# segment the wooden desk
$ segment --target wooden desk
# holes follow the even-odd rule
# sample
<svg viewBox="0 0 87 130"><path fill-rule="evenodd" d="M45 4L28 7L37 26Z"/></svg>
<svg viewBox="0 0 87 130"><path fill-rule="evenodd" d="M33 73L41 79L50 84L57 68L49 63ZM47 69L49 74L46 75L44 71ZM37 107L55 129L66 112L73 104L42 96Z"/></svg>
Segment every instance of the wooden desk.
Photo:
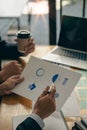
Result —
<svg viewBox="0 0 87 130"><path fill-rule="evenodd" d="M26 114L30 114L31 113L32 103L31 101L20 96L15 94L11 94L13 95L5 96L3 97L1 102L0 105L0 130L12 130L12 117L18 115ZM44 46L40 46L36 47L36 48L35 52L31 54L32 55L40 57L44 56L44 54L46 54L51 48L52 50L52 47ZM25 66L25 62L22 60L25 60L27 62L29 59L30 55L24 58L20 59L20 61L23 65L24 66Z"/></svg>
<svg viewBox="0 0 87 130"><path fill-rule="evenodd" d="M32 106L32 102L30 100L26 99L25 98L15 94L14 94L7 96L3 96L0 106L0 130L12 130L12 117L18 115L26 114L30 114L32 109L31 110ZM40 57L44 56L47 52L51 50L54 46L36 46L36 48L35 52L31 54L31 55L35 56ZM71 130L72 124L74 121L78 120L78 118L72 117L70 118L66 118L66 120L70 130ZM25 63L23 60L25 60L27 62L29 59L30 55L26 57L19 61L23 64L24 67ZM87 110L81 110L81 115L86 114L87 114Z"/></svg>
<svg viewBox="0 0 87 130"><path fill-rule="evenodd" d="M23 10L25 6L28 1L29 0L0 0L0 18L2 18L7 19L5 18L13 19L13 18L17 19L18 23L18 29L20 29L20 26L19 19L23 12Z"/></svg>

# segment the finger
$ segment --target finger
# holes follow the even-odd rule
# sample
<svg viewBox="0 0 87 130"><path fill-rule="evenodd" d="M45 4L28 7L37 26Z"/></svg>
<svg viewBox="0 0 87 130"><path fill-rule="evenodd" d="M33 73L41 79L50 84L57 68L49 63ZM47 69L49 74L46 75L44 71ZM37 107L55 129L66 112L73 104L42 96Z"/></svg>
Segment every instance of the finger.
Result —
<svg viewBox="0 0 87 130"><path fill-rule="evenodd" d="M33 53L32 52L36 49L32 47L31 49L27 49L25 50L25 54Z"/></svg>
<svg viewBox="0 0 87 130"><path fill-rule="evenodd" d="M11 62L15 63L19 63L18 62L17 60L15 60Z"/></svg>
<svg viewBox="0 0 87 130"><path fill-rule="evenodd" d="M23 70L22 65L19 65L18 63L17 67L21 72Z"/></svg>
<svg viewBox="0 0 87 130"><path fill-rule="evenodd" d="M17 62L19 61L15 62L15 64L21 67L22 65L19 63Z"/></svg>
<svg viewBox="0 0 87 130"><path fill-rule="evenodd" d="M15 79L21 78L20 77L20 75L14 75L10 78Z"/></svg>
<svg viewBox="0 0 87 130"><path fill-rule="evenodd" d="M7 90L6 92L5 90L5 95L13 94L12 93L12 91L11 90Z"/></svg>
<svg viewBox="0 0 87 130"><path fill-rule="evenodd" d="M28 41L28 45L30 45L34 43L34 41L31 37Z"/></svg>
<svg viewBox="0 0 87 130"><path fill-rule="evenodd" d="M16 73L16 71L21 73L23 69L21 64L17 63L19 64L16 64L15 71Z"/></svg>
<svg viewBox="0 0 87 130"><path fill-rule="evenodd" d="M31 43L35 42L34 38L32 36L28 41L29 42L33 42Z"/></svg>
<svg viewBox="0 0 87 130"><path fill-rule="evenodd" d="M34 42L30 42L23 48L26 49L30 49L35 47L35 43Z"/></svg>
<svg viewBox="0 0 87 130"><path fill-rule="evenodd" d="M35 40L33 39L29 39L28 44L28 46L35 46Z"/></svg>
<svg viewBox="0 0 87 130"><path fill-rule="evenodd" d="M48 86L47 86L40 96L41 97L45 96L47 94L50 87Z"/></svg>
<svg viewBox="0 0 87 130"><path fill-rule="evenodd" d="M22 77L18 79L17 78L16 85L19 84L24 81L24 77Z"/></svg>
<svg viewBox="0 0 87 130"><path fill-rule="evenodd" d="M35 49L35 45L31 44L33 45L27 46L23 49L26 51L30 51L31 49Z"/></svg>
<svg viewBox="0 0 87 130"><path fill-rule="evenodd" d="M25 56L26 56L30 53L34 52L35 48L33 48L30 50L25 51Z"/></svg>
<svg viewBox="0 0 87 130"><path fill-rule="evenodd" d="M16 60L9 62L9 64L18 64L18 61Z"/></svg>

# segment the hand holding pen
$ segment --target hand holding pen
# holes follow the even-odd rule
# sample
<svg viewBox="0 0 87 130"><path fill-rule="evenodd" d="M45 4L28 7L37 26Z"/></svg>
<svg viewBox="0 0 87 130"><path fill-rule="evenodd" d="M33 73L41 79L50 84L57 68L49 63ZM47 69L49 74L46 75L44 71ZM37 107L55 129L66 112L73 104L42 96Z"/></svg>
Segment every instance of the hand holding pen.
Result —
<svg viewBox="0 0 87 130"><path fill-rule="evenodd" d="M47 86L40 96L38 98L34 106L33 114L34 113L35 113L41 117L43 119L47 117L53 113L56 109L55 96L54 96L56 91L56 87L54 86L53 85L51 91L48 95L48 91L50 87L48 86Z"/></svg>

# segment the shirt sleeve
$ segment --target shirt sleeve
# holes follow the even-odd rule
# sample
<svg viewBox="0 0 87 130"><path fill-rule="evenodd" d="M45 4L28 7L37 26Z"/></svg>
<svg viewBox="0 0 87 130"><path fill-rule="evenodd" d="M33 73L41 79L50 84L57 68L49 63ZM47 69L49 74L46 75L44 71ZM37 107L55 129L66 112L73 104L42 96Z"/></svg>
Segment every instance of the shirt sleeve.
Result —
<svg viewBox="0 0 87 130"><path fill-rule="evenodd" d="M33 113L28 117L30 117L35 120L42 129L43 129L43 128L45 125L43 121L37 114Z"/></svg>
<svg viewBox="0 0 87 130"><path fill-rule="evenodd" d="M22 122L17 126L16 130L42 130L43 126L44 128L44 123L42 119L37 115L33 113L31 115Z"/></svg>

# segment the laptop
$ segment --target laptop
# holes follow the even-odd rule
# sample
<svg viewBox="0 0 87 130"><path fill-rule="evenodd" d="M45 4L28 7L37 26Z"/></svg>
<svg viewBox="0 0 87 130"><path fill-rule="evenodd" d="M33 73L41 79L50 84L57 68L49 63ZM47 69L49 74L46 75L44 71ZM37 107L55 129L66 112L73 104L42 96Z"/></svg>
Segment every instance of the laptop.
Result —
<svg viewBox="0 0 87 130"><path fill-rule="evenodd" d="M58 43L55 47L56 48L54 48L43 57L43 59L49 61L60 64L67 66L73 67L81 69L87 70L87 19L85 18L78 17L72 16L68 16L64 15L62 18L62 22L60 32Z"/></svg>

